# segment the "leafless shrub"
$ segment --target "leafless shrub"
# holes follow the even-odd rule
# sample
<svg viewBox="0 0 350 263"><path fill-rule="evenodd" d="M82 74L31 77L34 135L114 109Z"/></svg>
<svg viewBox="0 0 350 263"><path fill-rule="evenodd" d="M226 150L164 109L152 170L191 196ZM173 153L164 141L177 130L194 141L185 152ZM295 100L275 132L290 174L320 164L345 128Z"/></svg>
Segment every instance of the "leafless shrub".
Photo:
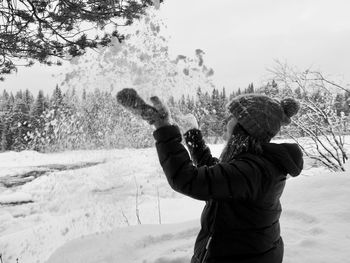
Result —
<svg viewBox="0 0 350 263"><path fill-rule="evenodd" d="M275 68L268 70L272 73L273 79L278 85L278 89L272 95L280 98L289 97L293 97L300 102L300 110L297 116L293 119L292 124L282 131L292 138L301 148L306 156L317 161L328 168L334 171L345 171L344 164L348 159L344 145L345 141L345 135L350 132L349 126L350 118L342 112L338 113L335 108L336 98L337 92L350 92L341 85L328 79L320 71L307 70L300 72L287 65L277 61ZM312 145L305 144L306 140L301 137L307 137L311 139Z"/></svg>

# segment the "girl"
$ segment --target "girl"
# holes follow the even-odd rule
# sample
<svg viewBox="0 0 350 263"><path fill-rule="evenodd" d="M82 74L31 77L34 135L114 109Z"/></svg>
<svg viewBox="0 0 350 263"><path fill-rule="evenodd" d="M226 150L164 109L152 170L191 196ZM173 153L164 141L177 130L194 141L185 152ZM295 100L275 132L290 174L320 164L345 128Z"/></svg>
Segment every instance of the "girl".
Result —
<svg viewBox="0 0 350 263"><path fill-rule="evenodd" d="M118 98L121 103L155 126L154 136L160 163L170 185L174 190L191 197L206 202L201 218L201 227L195 243L194 252L191 263L281 263L283 258L283 242L281 237L279 220L281 213L280 198L284 188L287 175L295 176L299 175L303 167L302 152L296 144L275 144L269 142L280 130L281 126L291 123L290 118L298 112L300 106L294 99L285 99L279 102L266 96L255 94L249 94L236 97L228 104L227 108L229 115L226 126L226 132L227 143L219 159L212 156L202 137L201 132L197 129L191 129L184 134L185 141L191 155L191 159L181 142L182 138L179 128L175 125L171 125L169 112L157 97L151 97L154 108L143 103L134 96L136 92L128 90L118 94Z"/></svg>

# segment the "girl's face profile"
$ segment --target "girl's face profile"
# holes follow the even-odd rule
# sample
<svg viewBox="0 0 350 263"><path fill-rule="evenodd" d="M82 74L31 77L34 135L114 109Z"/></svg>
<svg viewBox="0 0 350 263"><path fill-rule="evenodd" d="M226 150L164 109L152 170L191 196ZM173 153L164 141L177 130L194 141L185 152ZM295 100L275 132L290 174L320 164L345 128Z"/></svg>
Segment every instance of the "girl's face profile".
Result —
<svg viewBox="0 0 350 263"><path fill-rule="evenodd" d="M226 130L224 131L223 138L226 141L228 141L232 134L233 130L237 123L237 119L233 116L231 115L225 120L226 126Z"/></svg>

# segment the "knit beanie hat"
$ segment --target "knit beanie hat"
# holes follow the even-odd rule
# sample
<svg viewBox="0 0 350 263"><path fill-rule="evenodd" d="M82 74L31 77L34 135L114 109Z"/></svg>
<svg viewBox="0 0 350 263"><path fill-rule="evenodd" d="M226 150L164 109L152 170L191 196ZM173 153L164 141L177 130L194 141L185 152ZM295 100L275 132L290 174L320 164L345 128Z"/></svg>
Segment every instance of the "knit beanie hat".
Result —
<svg viewBox="0 0 350 263"><path fill-rule="evenodd" d="M263 141L268 141L272 138L279 132L282 125L288 125L291 121L291 117L297 113L300 107L299 103L295 100L291 98L287 98L280 101L261 94L245 94L235 97L232 101L228 103L227 107L229 111L237 120L249 135Z"/></svg>

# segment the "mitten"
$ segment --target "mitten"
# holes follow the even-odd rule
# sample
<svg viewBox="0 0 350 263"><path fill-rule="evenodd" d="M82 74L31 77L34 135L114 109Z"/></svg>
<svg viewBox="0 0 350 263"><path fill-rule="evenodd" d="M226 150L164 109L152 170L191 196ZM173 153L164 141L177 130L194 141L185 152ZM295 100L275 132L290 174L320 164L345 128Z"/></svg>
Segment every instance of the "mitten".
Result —
<svg viewBox="0 0 350 263"><path fill-rule="evenodd" d="M190 129L183 135L186 145L190 151L190 153L193 153L199 150L201 150L205 148L206 146L202 135L200 130L196 129Z"/></svg>
<svg viewBox="0 0 350 263"><path fill-rule="evenodd" d="M123 106L129 110L134 114L139 116L150 124L158 124L169 120L169 114L167 109L161 102L158 97L152 97L151 102L153 103L154 107L148 104L137 94L136 90L130 88L128 89L124 89L117 93L117 101Z"/></svg>
<svg viewBox="0 0 350 263"><path fill-rule="evenodd" d="M163 126L169 124L170 120L170 112L168 108L162 102L157 96L154 96L150 98L150 99L155 109L157 110L158 114L155 119L154 121L154 125L158 128L158 127Z"/></svg>
<svg viewBox="0 0 350 263"><path fill-rule="evenodd" d="M216 158L212 156L209 147L207 146L206 145L200 130L196 129L192 129L188 131L183 135L186 144L190 153L193 163L198 167L205 165L209 166L217 164L220 161Z"/></svg>

